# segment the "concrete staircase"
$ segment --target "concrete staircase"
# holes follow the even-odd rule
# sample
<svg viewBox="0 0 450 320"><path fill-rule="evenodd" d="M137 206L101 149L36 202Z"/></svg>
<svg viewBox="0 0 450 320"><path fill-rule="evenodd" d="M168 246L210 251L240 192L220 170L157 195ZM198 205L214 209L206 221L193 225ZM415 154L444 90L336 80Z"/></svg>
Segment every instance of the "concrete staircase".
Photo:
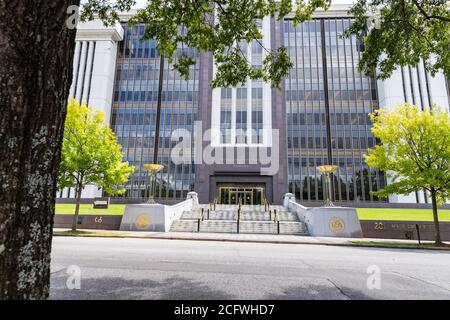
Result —
<svg viewBox="0 0 450 320"><path fill-rule="evenodd" d="M297 214L288 211L282 206L271 206L270 211L265 211L264 206L254 205L256 206L245 205L241 207L239 227L237 222L238 206L234 205L217 205L210 209L210 205L201 205L193 210L183 212L179 220L175 220L172 224L170 230L172 232L196 232L219 233L235 233L260 234L279 234L308 235L306 225L298 220Z"/></svg>

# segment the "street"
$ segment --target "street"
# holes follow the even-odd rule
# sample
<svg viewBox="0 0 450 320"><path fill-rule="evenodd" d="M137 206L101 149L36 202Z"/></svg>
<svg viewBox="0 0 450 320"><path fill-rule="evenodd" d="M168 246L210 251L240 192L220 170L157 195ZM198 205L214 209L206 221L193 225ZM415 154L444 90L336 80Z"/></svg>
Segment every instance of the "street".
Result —
<svg viewBox="0 0 450 320"><path fill-rule="evenodd" d="M246 243L208 241L162 240L155 239L55 237L53 241L51 273L51 299L342 299L450 299L450 252L446 251L347 247L312 245ZM78 273L73 271L79 271L79 282L74 278Z"/></svg>

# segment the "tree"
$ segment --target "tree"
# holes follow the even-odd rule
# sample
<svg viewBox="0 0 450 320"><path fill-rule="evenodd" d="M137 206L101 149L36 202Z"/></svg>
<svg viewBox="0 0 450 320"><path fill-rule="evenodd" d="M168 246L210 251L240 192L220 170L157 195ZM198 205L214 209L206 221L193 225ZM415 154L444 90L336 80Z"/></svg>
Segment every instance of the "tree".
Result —
<svg viewBox="0 0 450 320"><path fill-rule="evenodd" d="M352 34L363 36L365 48L358 66L366 75L372 75L378 67L377 78L387 79L398 66L417 66L422 59L426 68L432 75L441 70L448 77L450 77L450 4L449 0L358 0L349 12L355 17L355 23L344 32L347 37Z"/></svg>
<svg viewBox="0 0 450 320"><path fill-rule="evenodd" d="M0 105L0 187L0 299L43 299L48 296L50 268L50 260L54 207L68 93L71 84L75 43L75 28L69 27L68 21L77 15L73 6L79 6L80 0L56 0L12 1L0 0ZM174 51L173 44L180 40L173 32L173 25L186 23L189 31L184 43L202 51L211 50L219 60L222 55L213 47L227 48L237 40L258 38L255 26L249 19L275 12L275 0L243 1L150 1L146 11L149 17L162 13L148 29L147 36L151 36L151 30L159 32L158 42L161 52L170 56ZM96 13L107 25L118 21L117 12L130 10L135 0L88 0L83 11L84 17L93 17ZM276 83L287 72L286 55L282 50L279 55L275 54L268 58L273 63L265 63L265 72L252 70L253 75L265 75ZM306 19L317 7L329 5L330 0L314 0L310 5L301 0L295 5L296 19ZM223 72L224 76L216 78L216 85L232 85L244 79L244 74L236 73L236 81L232 75L237 69L228 63L229 70ZM223 9L218 24L213 25L208 18L211 13L210 5L220 3ZM187 74L186 66L192 65L192 60L184 55L178 62L179 68ZM289 0L282 0L279 17L284 16L292 7ZM233 50L221 60L232 62L238 51ZM249 65L245 66L244 71L249 74ZM159 2L162 10L153 6ZM249 14L246 18L240 10Z"/></svg>
<svg viewBox="0 0 450 320"><path fill-rule="evenodd" d="M18 1L0 0L0 134L0 299L42 299L48 296L50 268L50 258L56 182L67 99L72 77L72 64L75 41L75 31L66 27L67 7L80 1L50 0Z"/></svg>
<svg viewBox="0 0 450 320"><path fill-rule="evenodd" d="M265 48L261 42L262 34L259 30L256 21L270 15L281 21L291 12L294 25L309 20L317 9L328 9L333 0L296 1L288 0L240 0L236 1L218 0L151 0L130 20L131 24L146 23L145 39L156 38L160 52L169 57L172 63L178 44L183 43L186 47L212 52L218 70L211 86L216 87L236 86L245 82L247 78L271 81L274 86L279 87L282 79L287 75L292 65L285 47ZM387 79L398 66L416 66L422 59L427 70L434 74L441 70L450 78L450 3L446 0L357 0L349 12L356 20L343 34L348 37L354 34L365 42L365 49L359 62L359 68L367 75L372 75L379 67L378 78ZM81 17L85 19L92 19L96 13L105 21L118 21L117 7L124 6L134 0L117 0L115 5L104 6L104 0L88 0ZM259 42L266 54L262 68L251 66L241 48L243 42ZM187 78L190 68L196 60L188 54L182 54L175 65L179 72ZM180 32L179 26L183 26L184 31Z"/></svg>
<svg viewBox="0 0 450 320"><path fill-rule="evenodd" d="M104 124L105 120L103 112L94 110L86 105L80 105L76 100L70 99L68 106L68 110L65 124L58 183L59 189L68 187L75 188L76 206L71 230L76 231L81 195L85 185L92 184L99 186L106 192L112 195L125 193L125 188L118 188L118 185L125 183L132 172L134 172L134 167L130 167L128 162L122 162L123 154L120 150L121 146L117 144L116 138L109 126Z"/></svg>
<svg viewBox="0 0 450 320"><path fill-rule="evenodd" d="M247 78L264 80L272 83L275 87L279 87L283 78L287 76L290 69L293 65L284 46L276 48L268 48L264 46L261 40L263 36L258 27L258 21L267 16L271 16L281 21L290 13L294 13L293 20L295 25L309 19L317 8L327 9L330 5L332 0L297 1L287 0L239 0L235 1L223 0L151 0L130 19L130 24L146 23L144 39L156 38L159 52L170 58L168 62L174 62L174 57L180 44L184 44L185 48L193 48L200 52L211 52L217 67L217 72L212 82L212 87L221 87L236 86L246 82ZM135 1L131 0L116 0L116 6L104 7L104 0L88 0L82 13L82 19L92 19L96 15L100 16L104 21L113 22L118 20L117 9L118 4L124 5ZM266 54L264 59L262 68L254 66L248 61L242 47L243 43L255 41L262 46ZM189 77L189 68L197 61L186 51L179 56L174 66L183 76ZM179 30L183 26L183 33Z"/></svg>
<svg viewBox="0 0 450 320"><path fill-rule="evenodd" d="M72 18L74 11L70 6L79 4L80 0L56 0L12 1L0 0L0 106L2 110L0 117L0 298L31 299L48 297L52 228L56 187L67 100L72 77L72 68L75 43L75 28L68 28L67 20ZM286 76L291 65L285 48L265 48L267 54L262 69L252 67L243 56L240 47L241 42L260 41L261 35L254 20L270 15L281 21L289 12L294 12L293 18L295 23L308 20L317 8L328 8L332 0L297 1L285 0L213 0L151 0L131 21L148 23L145 34L147 38L156 36L160 52L173 59L177 43L181 42L199 51L211 51L219 67L212 85L216 87L233 86L243 82L248 77L255 79L261 78L279 86L282 78ZM444 0L415 0L425 13L417 24L412 15L403 25L412 24L417 27L425 19L423 33L433 43L430 50L414 41L414 47L407 40L407 32L411 27L402 32L398 43L394 34L386 39L379 34L384 50L376 50L377 37L369 35L370 41L366 43L366 56L374 58L377 52L394 56L393 63L416 63L417 59L411 48L420 50L420 57L436 57L436 63L428 62L429 66L448 70L448 29L444 24L448 15L438 8ZM110 24L118 21L118 11L129 11L135 0L87 0L83 10L83 17L88 19L98 15L105 23ZM176 67L186 77L195 59L186 54L178 58ZM363 70L372 71L377 63L370 63L368 58L364 58L367 62L360 65ZM396 50L390 48L401 43L407 45L399 59ZM360 6L360 21L355 10L357 21L363 29L363 6ZM406 2L401 8L406 8L409 15L411 0L396 0ZM380 1L380 6L389 7L390 1ZM386 67L380 62L382 70L389 72L393 67ZM177 25L183 25L185 29L183 33L178 32ZM217 9L215 22L211 18L214 13L212 7ZM387 25L386 30L392 35L392 27ZM435 27L427 27L439 19ZM435 4L439 10L431 10Z"/></svg>
<svg viewBox="0 0 450 320"><path fill-rule="evenodd" d="M392 180L385 188L373 193L378 196L385 197L395 193L400 194L408 194L421 190L426 190L431 196L435 234L435 245L442 245L441 241L437 206L450 197L450 117L446 111L441 111L436 105L431 109L422 111L416 106L405 104L399 106L392 111L382 109L370 115L374 123L372 131L375 136L380 139L381 144L369 150L369 154L365 159L369 166L385 171Z"/></svg>

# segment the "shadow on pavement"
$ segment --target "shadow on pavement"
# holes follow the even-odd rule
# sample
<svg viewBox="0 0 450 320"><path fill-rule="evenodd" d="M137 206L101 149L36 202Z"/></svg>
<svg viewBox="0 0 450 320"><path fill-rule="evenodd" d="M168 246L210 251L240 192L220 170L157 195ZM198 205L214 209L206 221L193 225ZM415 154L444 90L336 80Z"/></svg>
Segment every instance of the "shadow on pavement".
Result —
<svg viewBox="0 0 450 320"><path fill-rule="evenodd" d="M128 299L132 300L147 299L167 299L176 300L180 299L193 300L205 300L209 299L226 300L230 300L240 298L236 295L233 295L224 291L209 287L208 285L187 278L179 277L171 277L162 281L158 281L146 279L126 279L119 277L109 277L83 278L81 282L81 288L69 290L66 284L68 277L64 270L58 272L52 273L51 282L50 299L63 300L68 299L73 300L117 300ZM330 300L353 299L357 300L372 299L361 291L345 287L337 287L333 282L329 285L318 285L306 284L302 286L297 286L285 287L281 292L265 294L261 299L274 300L307 300L323 299ZM229 292L231 288L226 288Z"/></svg>
<svg viewBox="0 0 450 320"><path fill-rule="evenodd" d="M68 275L63 271L52 274L51 281L50 299L67 299L71 300L84 299L100 300L143 299L170 299L174 300L183 299L201 300L212 299L217 299L224 300L233 299L233 296L227 294L219 290L215 290L203 284L186 278L178 277L172 277L162 281L156 281L145 279L140 280L132 279L125 279L117 277L86 278L81 281L81 288L69 290L66 285Z"/></svg>
<svg viewBox="0 0 450 320"><path fill-rule="evenodd" d="M282 293L276 294L269 294L262 299L275 300L349 300L372 300L373 298L365 294L361 291L350 288L344 287L332 287L321 285L317 285L305 287L303 286L291 287L284 289Z"/></svg>

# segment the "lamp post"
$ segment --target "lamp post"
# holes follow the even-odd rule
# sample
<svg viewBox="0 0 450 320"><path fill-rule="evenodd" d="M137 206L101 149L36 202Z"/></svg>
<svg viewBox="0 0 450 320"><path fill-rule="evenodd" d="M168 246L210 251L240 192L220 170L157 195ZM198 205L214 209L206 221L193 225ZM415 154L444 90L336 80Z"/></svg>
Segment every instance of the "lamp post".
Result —
<svg viewBox="0 0 450 320"><path fill-rule="evenodd" d="M325 177L325 179L326 183L325 183L327 190L325 193L325 197L324 204L325 207L331 207L335 205L332 202L332 194L331 179L332 173L336 171L338 167L335 165L324 165L322 166L318 166L317 168Z"/></svg>
<svg viewBox="0 0 450 320"><path fill-rule="evenodd" d="M155 187L156 179L156 174L164 168L163 164L158 164L158 154L159 148L160 128L161 110L162 98L162 93L164 73L164 55L160 53L160 65L158 87L157 106L156 121L155 134L153 156L153 163L145 164L143 166L150 174L150 194L147 203L153 204L155 203L154 196Z"/></svg>
<svg viewBox="0 0 450 320"><path fill-rule="evenodd" d="M147 203L152 204L156 203L155 202L154 197L155 185L156 173L162 170L165 167L161 164L152 163L150 164L145 164L143 165L145 170L149 171L150 175L150 194Z"/></svg>
<svg viewBox="0 0 450 320"><path fill-rule="evenodd" d="M162 100L163 78L164 78L164 55L160 53L160 65L159 76L158 89L157 104L156 125L155 131L154 150L154 159L153 163L156 164L158 159L159 144L160 130L161 108Z"/></svg>

